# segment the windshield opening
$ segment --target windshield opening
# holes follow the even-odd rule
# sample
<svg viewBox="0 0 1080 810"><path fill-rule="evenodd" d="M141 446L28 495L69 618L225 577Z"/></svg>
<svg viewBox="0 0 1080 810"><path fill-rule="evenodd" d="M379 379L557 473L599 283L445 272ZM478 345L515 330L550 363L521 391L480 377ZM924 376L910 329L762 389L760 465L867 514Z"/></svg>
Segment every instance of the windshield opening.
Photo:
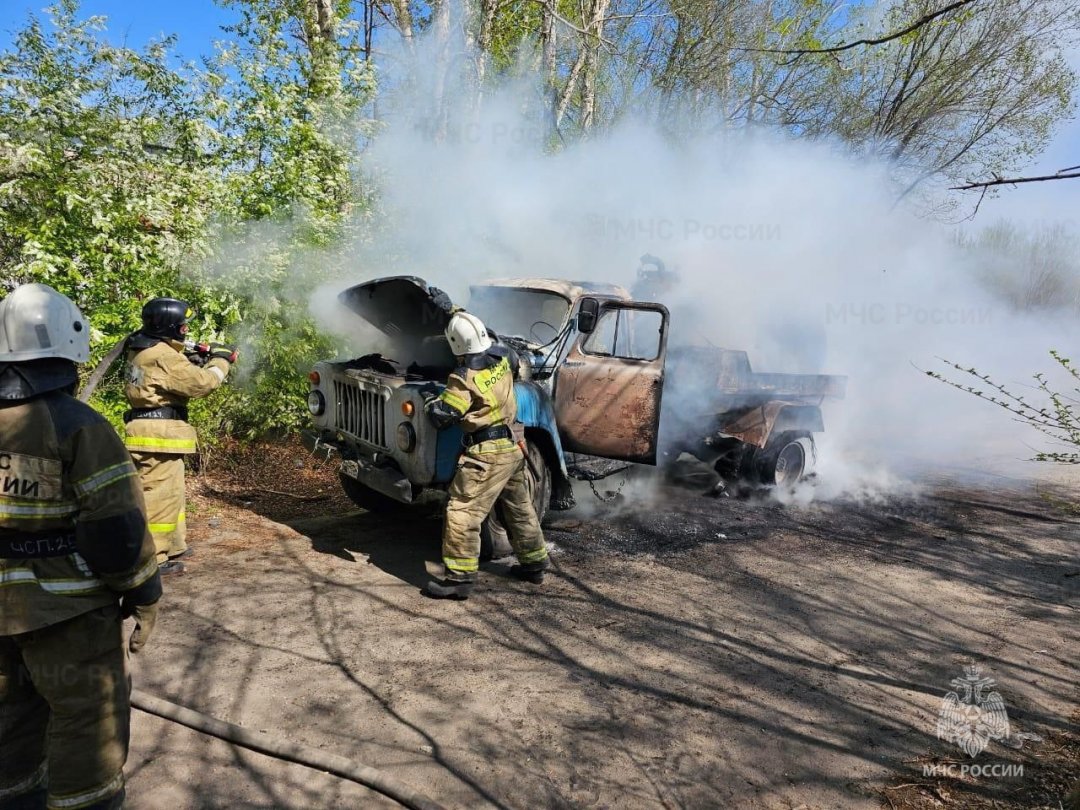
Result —
<svg viewBox="0 0 1080 810"><path fill-rule="evenodd" d="M545 344L553 340L562 328L570 311L570 301L555 293L519 288L491 287L475 287L472 292L468 310L479 317L488 328L501 335L521 337L538 344Z"/></svg>

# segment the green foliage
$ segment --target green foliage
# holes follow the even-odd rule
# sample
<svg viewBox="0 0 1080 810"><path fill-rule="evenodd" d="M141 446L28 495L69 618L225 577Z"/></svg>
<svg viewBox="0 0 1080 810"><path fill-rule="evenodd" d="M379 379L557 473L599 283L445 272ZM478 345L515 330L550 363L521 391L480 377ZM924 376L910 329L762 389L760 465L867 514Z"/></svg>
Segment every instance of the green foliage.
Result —
<svg viewBox="0 0 1080 810"><path fill-rule="evenodd" d="M48 283L74 298L91 319L95 361L138 326L140 306L149 297L172 294L190 301L198 312L192 335L241 344L242 358L228 387L193 407L193 421L207 443L226 433L252 436L269 429L298 426L306 422L304 371L334 348L307 316L307 296L331 269L322 252L344 240L362 199L355 160L359 112L374 90L373 72L361 58L348 3L337 3L334 20L320 20L308 0L226 0L240 19L228 32L234 39L198 72L170 69L170 38L139 51L111 46L101 37L102 17L79 18L76 0L64 0L47 11L47 21L31 17L9 53L0 55L0 268L5 291L30 280ZM99 386L93 403L118 425L125 406L118 367Z"/></svg>
<svg viewBox="0 0 1080 810"><path fill-rule="evenodd" d="M356 26L348 19L349 3L336 3L332 30L322 31L312 17L310 0L223 0L223 4L237 10L241 20L225 30L236 38L210 63L208 79L215 100L212 119L223 159L229 169L226 180L233 223L272 218L291 220L299 215L301 227L297 234L306 245L328 245L341 235L340 228L355 204L355 159L359 111L374 92L373 72L361 57Z"/></svg>
<svg viewBox="0 0 1080 810"><path fill-rule="evenodd" d="M169 41L153 45L141 53L108 45L96 36L103 25L101 18L76 19L74 1L67 0L50 10L51 26L34 19L16 36L14 51L0 55L0 261L5 289L33 280L48 283L72 296L92 316L95 349L103 351L137 319L140 298L174 288L182 264L207 250L204 235L214 181L200 147L205 126L188 83L165 65Z"/></svg>
<svg viewBox="0 0 1080 810"><path fill-rule="evenodd" d="M244 354L235 382L213 411L214 431L252 436L267 428L295 428L307 422L305 373L315 361L333 353L332 343L317 331L306 310L310 293L328 278L333 265L328 250L346 239L362 199L356 162L357 138L365 132L358 113L374 92L373 72L361 57L357 28L349 19L349 3L336 3L334 19L318 21L308 0L230 0L224 3L237 10L240 20L226 31L235 38L207 66L206 80L211 96L211 120L223 176L223 197L212 232L213 253L199 267L194 277L217 297L209 307L219 312Z"/></svg>
<svg viewBox="0 0 1080 810"><path fill-rule="evenodd" d="M372 41L374 19L392 20L412 46L421 34L442 39L432 70L465 71L480 103L486 82L528 63L544 74L545 95L535 109L557 144L643 109L659 94L658 117L677 134L715 125L777 128L797 137L835 139L890 160L909 191L930 177L980 175L1006 170L1043 148L1055 124L1070 112L1076 77L1059 53L1080 22L1080 0L986 0L879 47L852 49L841 55L792 57L772 50L835 44L897 28L937 6L930 0L894 0L878 11L857 4L842 16L825 0L656 3L652 0L592 0L588 3L469 0L463 4L361 0L363 14L347 0L217 0L237 15L215 57L196 68L175 69L169 38L138 51L105 43L102 17L79 18L77 0L59 0L44 19L30 17L9 52L0 55L0 293L28 280L48 282L76 299L92 321L95 359L137 326L142 301L160 294L189 299L199 312L195 335L240 344L243 357L228 387L194 409L194 420L207 441L228 432L243 436L306 423L304 371L336 348L315 327L306 309L313 289L339 273L342 249L360 238L374 193L362 184L358 148L375 130L362 115L376 95L375 72L364 44ZM117 374L103 384L96 403L115 420L124 408ZM451 54L450 31L458 31L483 53Z"/></svg>

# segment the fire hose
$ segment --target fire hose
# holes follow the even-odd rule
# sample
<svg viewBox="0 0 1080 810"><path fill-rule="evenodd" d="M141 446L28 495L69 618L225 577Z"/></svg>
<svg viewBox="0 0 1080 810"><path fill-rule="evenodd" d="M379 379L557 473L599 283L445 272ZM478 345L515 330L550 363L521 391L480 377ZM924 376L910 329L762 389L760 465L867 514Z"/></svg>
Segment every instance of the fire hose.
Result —
<svg viewBox="0 0 1080 810"><path fill-rule="evenodd" d="M134 689L131 696L131 704L142 711L174 722L199 732L278 759L329 773L365 786L394 800L410 810L447 810L444 806L401 782L372 767L354 762L345 757L291 742L276 740L264 733L241 727Z"/></svg>
<svg viewBox="0 0 1080 810"><path fill-rule="evenodd" d="M126 337L121 339L108 351L89 376L78 397L82 402L88 402L95 389L112 366L122 351L127 339Z"/></svg>

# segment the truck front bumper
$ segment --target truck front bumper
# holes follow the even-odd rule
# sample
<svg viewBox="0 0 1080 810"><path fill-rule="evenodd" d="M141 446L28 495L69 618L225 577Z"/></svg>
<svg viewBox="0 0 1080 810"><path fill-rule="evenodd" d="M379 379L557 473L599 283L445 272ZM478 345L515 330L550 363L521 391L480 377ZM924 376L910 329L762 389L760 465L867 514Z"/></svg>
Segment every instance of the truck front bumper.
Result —
<svg viewBox="0 0 1080 810"><path fill-rule="evenodd" d="M405 503L412 503L414 499L413 486L402 472L391 467L380 467L363 458L353 460L343 460L340 469L341 473L350 477L367 487L398 501Z"/></svg>

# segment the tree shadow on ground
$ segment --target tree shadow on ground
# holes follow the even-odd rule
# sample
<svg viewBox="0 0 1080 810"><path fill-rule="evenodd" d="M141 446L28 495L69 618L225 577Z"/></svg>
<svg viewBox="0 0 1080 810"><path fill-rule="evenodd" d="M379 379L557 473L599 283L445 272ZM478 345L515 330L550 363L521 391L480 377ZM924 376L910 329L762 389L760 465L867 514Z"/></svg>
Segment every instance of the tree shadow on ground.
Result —
<svg viewBox="0 0 1080 810"><path fill-rule="evenodd" d="M257 552L216 555L209 581L186 580L175 589L166 619L173 667L149 667L144 687L224 718L271 726L293 737L387 768L455 805L509 807L674 807L873 806L879 785L915 756L953 750L933 736L940 701L965 662L977 662L998 681L1016 729L1044 734L1067 725L1058 707L1075 697L1076 601L1075 522L1048 520L1036 504L1006 512L966 495L792 508L713 501L670 493L662 507L585 518L573 531L549 532L559 548L553 573L541 589L486 574L467 603L430 602L415 593L439 557L439 521L354 513L293 524L305 537L282 533ZM232 765L264 806L331 806L348 798L341 786L319 797L301 783L281 785L242 756ZM222 794L209 754L192 755L192 790L201 796ZM1006 781L971 785L973 794L1008 803L1017 785ZM164 740L150 756L171 755ZM1047 613L1027 615L1034 603Z"/></svg>
<svg viewBox="0 0 1080 810"><path fill-rule="evenodd" d="M370 512L354 511L345 515L320 518L304 518L287 524L296 531L310 538L312 550L337 557L349 563L363 561L416 588L421 588L430 578L429 565L441 566L441 519L428 513L387 515Z"/></svg>

